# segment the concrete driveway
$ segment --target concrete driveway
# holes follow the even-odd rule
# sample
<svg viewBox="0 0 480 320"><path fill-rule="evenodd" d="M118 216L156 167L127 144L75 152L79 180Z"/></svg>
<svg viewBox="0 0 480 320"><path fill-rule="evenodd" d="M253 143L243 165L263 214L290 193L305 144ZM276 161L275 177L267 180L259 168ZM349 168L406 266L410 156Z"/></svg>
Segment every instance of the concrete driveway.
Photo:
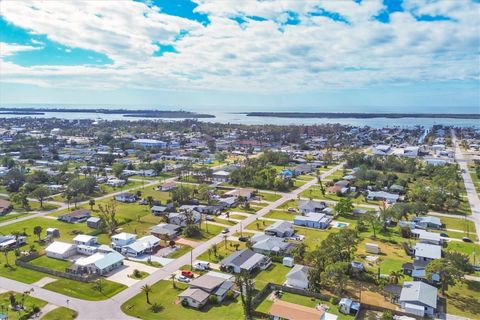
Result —
<svg viewBox="0 0 480 320"><path fill-rule="evenodd" d="M123 284L127 286L131 286L140 280L134 279L130 277L134 270L136 269L140 271L147 272L149 275L159 269L141 263L129 260L124 260L124 266L113 271L107 275L106 279L112 281Z"/></svg>

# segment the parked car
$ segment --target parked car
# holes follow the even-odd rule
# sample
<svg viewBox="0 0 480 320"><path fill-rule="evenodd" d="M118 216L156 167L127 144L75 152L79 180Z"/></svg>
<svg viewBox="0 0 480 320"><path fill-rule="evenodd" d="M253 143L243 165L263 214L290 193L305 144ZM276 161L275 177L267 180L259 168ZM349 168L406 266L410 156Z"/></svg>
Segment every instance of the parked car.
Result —
<svg viewBox="0 0 480 320"><path fill-rule="evenodd" d="M197 261L193 266L195 270L209 270L210 268L210 263L205 261Z"/></svg>
<svg viewBox="0 0 480 320"><path fill-rule="evenodd" d="M442 237L449 238L449 235L446 233L440 233L441 238Z"/></svg>
<svg viewBox="0 0 480 320"><path fill-rule="evenodd" d="M472 243L473 242L472 239L471 239L467 237L463 237L462 240L464 242Z"/></svg>
<svg viewBox="0 0 480 320"><path fill-rule="evenodd" d="M176 277L177 280L181 282L189 283L191 280L191 279L186 277L182 275L180 275Z"/></svg>
<svg viewBox="0 0 480 320"><path fill-rule="evenodd" d="M290 207L286 210L289 212L296 212L296 209L291 207Z"/></svg>
<svg viewBox="0 0 480 320"><path fill-rule="evenodd" d="M210 221L215 221L214 217L211 216L207 216L206 215L205 220Z"/></svg>
<svg viewBox="0 0 480 320"><path fill-rule="evenodd" d="M194 276L193 272L189 270L182 270L181 275L186 277L189 278L193 278Z"/></svg>
<svg viewBox="0 0 480 320"><path fill-rule="evenodd" d="M229 233L229 229L228 228L224 228L226 229L222 230L223 231L220 233L225 234Z"/></svg>
<svg viewBox="0 0 480 320"><path fill-rule="evenodd" d="M238 240L241 242L248 242L250 238L251 237L241 236L243 237L239 237Z"/></svg>

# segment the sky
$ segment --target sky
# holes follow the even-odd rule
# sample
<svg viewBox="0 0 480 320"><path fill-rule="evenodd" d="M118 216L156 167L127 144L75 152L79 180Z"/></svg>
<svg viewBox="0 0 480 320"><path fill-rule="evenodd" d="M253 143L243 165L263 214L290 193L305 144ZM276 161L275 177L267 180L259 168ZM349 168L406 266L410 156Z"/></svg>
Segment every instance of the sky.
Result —
<svg viewBox="0 0 480 320"><path fill-rule="evenodd" d="M305 0L238 0L41 1L2 0L0 4L0 104L58 104L145 105L174 108L219 108L226 111L255 110L363 111L448 112L480 112L480 0Z"/></svg>

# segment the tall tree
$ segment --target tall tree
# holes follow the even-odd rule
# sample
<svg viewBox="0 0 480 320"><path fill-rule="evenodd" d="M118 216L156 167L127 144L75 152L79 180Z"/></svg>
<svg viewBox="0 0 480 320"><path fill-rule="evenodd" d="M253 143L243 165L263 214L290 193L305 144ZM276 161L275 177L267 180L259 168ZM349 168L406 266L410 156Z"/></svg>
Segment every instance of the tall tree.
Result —
<svg viewBox="0 0 480 320"><path fill-rule="evenodd" d="M445 258L442 258L431 261L427 266L426 271L426 278L433 281L434 275L438 275L440 277L440 281L439 281L443 296L450 285L451 287L463 279L464 273L462 270L457 269L453 263L449 260Z"/></svg>
<svg viewBox="0 0 480 320"><path fill-rule="evenodd" d="M38 238L39 243L41 239L41 234L43 230L43 228L42 227L38 225L33 228L33 232Z"/></svg>
<svg viewBox="0 0 480 320"><path fill-rule="evenodd" d="M114 234L117 228L118 224L116 218L116 214L117 204L115 200L111 199L110 201L105 204L100 204L98 205L100 218L103 220L103 224L107 227L109 234L112 235Z"/></svg>
<svg viewBox="0 0 480 320"><path fill-rule="evenodd" d="M146 298L146 300L147 304L151 304L149 299L149 295L152 291L151 285L150 287L148 284L145 284L145 285L141 287L142 292L145 294Z"/></svg>
<svg viewBox="0 0 480 320"><path fill-rule="evenodd" d="M253 303L252 305L255 289L254 282L249 272L243 271L236 277L235 282L240 291L240 295L244 312L244 316L246 320L253 320L253 314L252 316L253 307Z"/></svg>
<svg viewBox="0 0 480 320"><path fill-rule="evenodd" d="M44 186L38 186L31 194L31 196L36 198L40 203L40 207L43 208L44 201L50 194L50 192L48 188Z"/></svg>

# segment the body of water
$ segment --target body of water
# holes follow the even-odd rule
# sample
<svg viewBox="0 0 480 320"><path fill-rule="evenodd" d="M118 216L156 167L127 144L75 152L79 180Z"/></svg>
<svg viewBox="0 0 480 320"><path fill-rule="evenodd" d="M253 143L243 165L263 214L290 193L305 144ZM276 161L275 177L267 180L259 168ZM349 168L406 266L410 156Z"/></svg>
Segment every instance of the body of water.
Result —
<svg viewBox="0 0 480 320"><path fill-rule="evenodd" d="M427 118L370 118L366 119L350 118L339 119L307 118L287 118L265 117L250 117L237 112L264 111L279 111L283 112L287 111L310 112L353 112L350 110L328 110L328 108L301 108L301 110L284 109L278 110L272 110L252 108L240 108L226 111L219 108L207 107L194 107L190 108L183 108L184 110L215 115L215 118L208 118L198 119L201 121L215 123L228 123L252 125L272 124L275 125L308 125L334 123L357 126L368 126L376 128L389 127L410 127L419 126L430 127L435 124L462 127L475 127L480 129L480 121L477 119L463 119L437 118L433 119ZM63 108L85 108L85 113L47 112L43 115L1 115L1 117L8 118L24 117L45 118L80 119L125 120L132 121L144 119L152 120L151 116L147 118L137 117L125 117L120 114L102 114L91 112L88 110L105 109L128 109L133 110L137 109L146 110L152 109L163 110L179 110L180 108L137 106L107 106L103 105L99 106L63 105L43 105L5 105L2 107L18 107L20 110L22 107ZM154 119L169 121L177 121L183 119L166 119L156 118ZM354 112L363 112L358 110L354 110ZM395 112L403 112L403 110L398 110ZM422 110L419 112L432 112ZM389 112L390 110L384 111L381 112ZM363 111L366 112L375 112L373 111Z"/></svg>

